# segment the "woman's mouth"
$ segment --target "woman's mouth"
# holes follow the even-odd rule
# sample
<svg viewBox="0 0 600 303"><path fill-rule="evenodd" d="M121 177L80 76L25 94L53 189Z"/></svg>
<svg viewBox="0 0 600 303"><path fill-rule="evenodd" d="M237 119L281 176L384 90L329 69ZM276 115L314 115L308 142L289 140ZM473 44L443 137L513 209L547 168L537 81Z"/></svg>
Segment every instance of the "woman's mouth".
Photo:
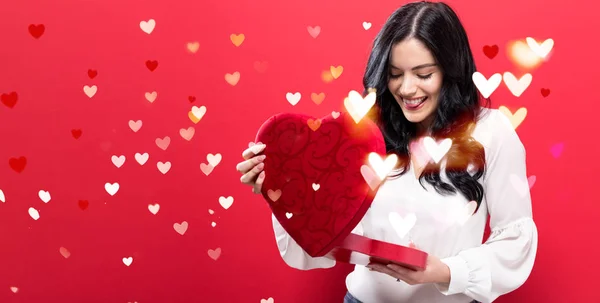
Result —
<svg viewBox="0 0 600 303"><path fill-rule="evenodd" d="M403 102L405 108L409 110L416 110L422 107L422 106L427 99L429 97L422 97L420 98L416 98L408 99L402 98L402 104Z"/></svg>

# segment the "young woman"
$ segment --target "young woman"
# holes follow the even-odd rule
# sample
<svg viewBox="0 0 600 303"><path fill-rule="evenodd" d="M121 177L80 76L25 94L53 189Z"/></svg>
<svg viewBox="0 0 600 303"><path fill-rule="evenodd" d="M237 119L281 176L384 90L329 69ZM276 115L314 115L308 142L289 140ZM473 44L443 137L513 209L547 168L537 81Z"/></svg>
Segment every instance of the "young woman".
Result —
<svg viewBox="0 0 600 303"><path fill-rule="evenodd" d="M406 246L413 245L429 254L425 271L416 271L392 265L371 264L367 266L356 265L354 271L346 277L348 292L343 302L390 303L406 302L447 303L490 302L522 285L532 270L537 249L537 230L532 217L532 209L526 171L525 149L508 119L497 110L480 106L482 100L471 78L476 69L466 33L455 12L444 3L418 2L404 5L392 14L376 37L363 80L365 92L370 88L377 88L377 101L369 116L378 124L385 138L387 151L399 155L399 165L380 187L370 208L354 232L375 239ZM334 267L335 261L324 257L312 258L301 249L273 216L273 226L281 256L289 266L303 270ZM248 148L243 154L244 159L236 168L242 175L241 182L253 186L254 193L259 193L265 177L263 166L264 155L256 155ZM437 141L450 138L453 146L438 164L423 152L422 141L427 136ZM389 212L402 210L404 218L412 218L413 226L402 238L389 221ZM491 235L483 245L482 240L488 214L490 218Z"/></svg>

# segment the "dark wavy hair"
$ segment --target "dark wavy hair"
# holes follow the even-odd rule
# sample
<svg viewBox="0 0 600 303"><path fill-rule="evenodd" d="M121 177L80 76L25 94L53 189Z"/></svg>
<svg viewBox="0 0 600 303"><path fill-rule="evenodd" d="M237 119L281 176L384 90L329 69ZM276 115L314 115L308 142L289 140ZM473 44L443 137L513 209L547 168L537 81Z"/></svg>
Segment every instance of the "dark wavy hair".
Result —
<svg viewBox="0 0 600 303"><path fill-rule="evenodd" d="M419 183L423 186L423 179L432 185L438 193L445 195L455 194L457 189L470 201L476 201L478 210L484 195L483 186L477 181L484 175L485 165L485 152L483 146L470 136L482 109L481 100L486 100L488 108L490 100L480 95L472 80L472 76L476 69L466 32L455 12L445 3L424 1L406 4L398 9L391 15L375 38L363 80L366 95L372 87L376 89L377 99L376 103L368 113L368 117L380 127L385 139L387 152L397 154L399 161L396 169L400 169L400 173L391 177L399 176L407 172L410 164L409 142L417 137L417 125L406 119L399 105L387 87L390 75L389 64L392 46L408 38L416 38L429 49L441 68L443 79L438 105L429 130L433 139L451 138L453 142L452 147L446 155L446 175L452 184L444 183L440 176L440 165L432 162L428 163L419 177Z"/></svg>

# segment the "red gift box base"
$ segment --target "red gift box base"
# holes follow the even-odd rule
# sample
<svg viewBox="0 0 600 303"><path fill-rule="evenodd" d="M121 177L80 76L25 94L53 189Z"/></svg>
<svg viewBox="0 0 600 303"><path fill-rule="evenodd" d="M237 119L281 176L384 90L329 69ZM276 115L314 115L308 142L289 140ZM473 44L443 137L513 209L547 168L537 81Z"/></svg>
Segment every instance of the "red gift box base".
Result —
<svg viewBox="0 0 600 303"><path fill-rule="evenodd" d="M367 265L370 263L388 264L393 263L415 270L425 270L428 253L410 247L402 246L372 239L351 233L343 240L341 244L329 252L325 257L339 261L352 264Z"/></svg>

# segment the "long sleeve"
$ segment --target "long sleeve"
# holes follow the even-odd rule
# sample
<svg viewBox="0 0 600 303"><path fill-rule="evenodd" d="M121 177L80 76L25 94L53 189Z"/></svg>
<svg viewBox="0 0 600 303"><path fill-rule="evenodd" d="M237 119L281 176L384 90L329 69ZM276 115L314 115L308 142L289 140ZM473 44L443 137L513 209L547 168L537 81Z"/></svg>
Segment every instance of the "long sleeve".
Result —
<svg viewBox="0 0 600 303"><path fill-rule="evenodd" d="M501 112L495 112L496 116L490 118L493 125L493 135L489 150L486 153L487 171L484 178L484 189L489 212L491 233L487 241L480 246L464 250L456 255L440 260L450 267L451 282L434 284L440 292L446 295L462 293L480 302L492 302L500 296L519 288L528 278L532 270L537 250L538 238L537 229L532 217L532 206L526 172L526 159L524 146L507 118Z"/></svg>
<svg viewBox="0 0 600 303"><path fill-rule="evenodd" d="M305 252L285 230L273 214L272 216L273 227L278 248L282 258L290 267L302 270L306 270L318 268L330 268L336 265L336 261L325 257L312 257Z"/></svg>

